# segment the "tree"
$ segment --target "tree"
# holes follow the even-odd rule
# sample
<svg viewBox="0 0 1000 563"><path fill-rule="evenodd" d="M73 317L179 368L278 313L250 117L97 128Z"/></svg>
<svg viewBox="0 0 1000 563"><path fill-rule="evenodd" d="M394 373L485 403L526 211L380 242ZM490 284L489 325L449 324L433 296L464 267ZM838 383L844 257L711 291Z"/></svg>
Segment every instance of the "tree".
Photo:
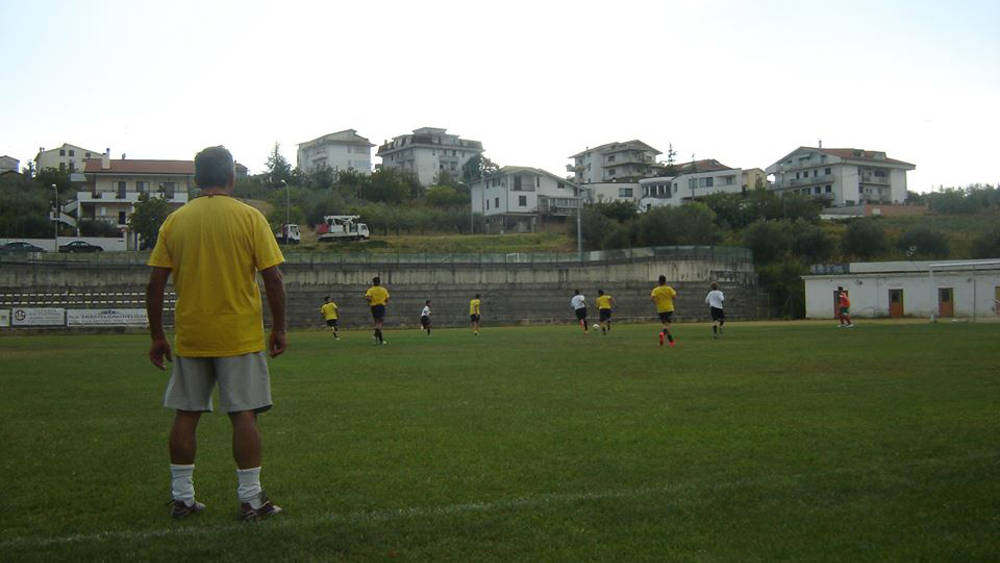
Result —
<svg viewBox="0 0 1000 563"><path fill-rule="evenodd" d="M619 223L623 223L635 219L638 215L638 211L634 203L627 201L613 201L611 202L600 202L588 205L587 207Z"/></svg>
<svg viewBox="0 0 1000 563"><path fill-rule="evenodd" d="M792 230L790 221L784 219L770 221L758 220L747 227L743 232L743 244L752 250L755 264L768 264L785 259L792 245Z"/></svg>
<svg viewBox="0 0 1000 563"><path fill-rule="evenodd" d="M676 157L676 152L673 147L671 142L668 147L666 165L664 172L666 176L677 176Z"/></svg>
<svg viewBox="0 0 1000 563"><path fill-rule="evenodd" d="M120 237L120 231L117 226L99 219L80 219L77 225L81 236L94 237Z"/></svg>
<svg viewBox="0 0 1000 563"><path fill-rule="evenodd" d="M444 185L436 185L427 189L425 197L428 205L442 208L461 205L468 204L470 200L468 193L460 193L455 187Z"/></svg>
<svg viewBox="0 0 1000 563"><path fill-rule="evenodd" d="M973 241L972 252L974 258L1000 258L1000 226L981 235Z"/></svg>
<svg viewBox="0 0 1000 563"><path fill-rule="evenodd" d="M469 184L474 182L485 175L489 175L499 170L500 166L492 161L484 155L480 153L469 159L462 167L462 179L464 183Z"/></svg>
<svg viewBox="0 0 1000 563"><path fill-rule="evenodd" d="M897 242L897 248L908 256L920 256L936 258L943 258L949 255L949 246L947 238L941 233L925 225L918 225L904 233Z"/></svg>
<svg viewBox="0 0 1000 563"><path fill-rule="evenodd" d="M803 222L797 221L795 227L795 232L792 243L792 251L795 255L807 259L811 263L821 263L829 260L833 255L835 248L835 240L824 231L821 227Z"/></svg>
<svg viewBox="0 0 1000 563"><path fill-rule="evenodd" d="M686 245L709 245L718 242L720 235L715 224L715 214L706 205L697 202L679 207L664 207L654 208L638 217L636 231L636 243L641 246Z"/></svg>
<svg viewBox="0 0 1000 563"><path fill-rule="evenodd" d="M293 183L292 167L280 152L280 144L275 142L273 149L269 155L266 162L268 187L273 188L280 187L283 179L287 183Z"/></svg>
<svg viewBox="0 0 1000 563"><path fill-rule="evenodd" d="M16 237L43 238L52 236L52 222L48 217L52 207L52 195L51 188L44 189L31 179L19 174L0 175L0 237Z"/></svg>
<svg viewBox="0 0 1000 563"><path fill-rule="evenodd" d="M393 168L384 168L373 173L362 197L370 201L381 202L399 203L407 199L411 192L411 186L406 174Z"/></svg>
<svg viewBox="0 0 1000 563"><path fill-rule="evenodd" d="M152 248L156 242L159 230L170 211L169 204L163 199L159 197L151 197L143 192L136 203L133 214L128 219L128 226L129 230L139 235L141 241L140 250Z"/></svg>
<svg viewBox="0 0 1000 563"><path fill-rule="evenodd" d="M862 218L850 222L841 243L843 253L850 256L854 256L864 259L870 259L888 250L888 242L884 231L881 225L871 218Z"/></svg>

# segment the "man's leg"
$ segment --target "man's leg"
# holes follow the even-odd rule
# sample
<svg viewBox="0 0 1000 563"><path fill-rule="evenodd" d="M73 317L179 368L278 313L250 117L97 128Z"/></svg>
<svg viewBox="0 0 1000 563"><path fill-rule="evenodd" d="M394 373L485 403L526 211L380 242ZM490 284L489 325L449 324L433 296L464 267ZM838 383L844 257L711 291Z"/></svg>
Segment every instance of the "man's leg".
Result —
<svg viewBox="0 0 1000 563"><path fill-rule="evenodd" d="M255 520L281 512L281 508L272 504L263 491L260 483L261 461L261 438L256 422L256 411L248 410L229 414L233 429L233 456L237 465L238 497L241 504L240 518L244 520Z"/></svg>
<svg viewBox="0 0 1000 563"><path fill-rule="evenodd" d="M169 436L169 445L171 477L171 493L175 505L172 510L172 515L176 518L182 518L193 512L198 512L205 507L196 503L193 481L193 474L196 451L196 429L202 413L198 412L177 410Z"/></svg>

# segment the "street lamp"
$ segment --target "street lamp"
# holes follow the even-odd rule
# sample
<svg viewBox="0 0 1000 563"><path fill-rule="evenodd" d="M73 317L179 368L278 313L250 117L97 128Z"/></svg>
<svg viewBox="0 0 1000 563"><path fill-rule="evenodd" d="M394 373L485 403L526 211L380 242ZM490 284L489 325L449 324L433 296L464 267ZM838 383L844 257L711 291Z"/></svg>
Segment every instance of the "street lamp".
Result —
<svg viewBox="0 0 1000 563"><path fill-rule="evenodd" d="M53 209L54 235L54 251L58 251L58 231L59 209L59 202L57 186L54 182L51 186L54 192Z"/></svg>

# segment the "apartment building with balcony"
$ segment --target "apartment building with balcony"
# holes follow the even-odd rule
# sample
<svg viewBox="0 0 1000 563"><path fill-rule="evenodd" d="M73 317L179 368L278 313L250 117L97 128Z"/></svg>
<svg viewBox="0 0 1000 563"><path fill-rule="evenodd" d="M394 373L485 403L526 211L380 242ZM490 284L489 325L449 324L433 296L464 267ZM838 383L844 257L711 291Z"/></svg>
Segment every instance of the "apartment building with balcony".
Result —
<svg viewBox="0 0 1000 563"><path fill-rule="evenodd" d="M392 168L413 174L421 185L426 186L432 185L441 172L446 172L455 178L461 178L463 166L471 159L483 152L482 142L464 139L457 135L448 134L446 129L440 128L425 127L413 130L412 134L401 135L383 143L378 149L376 155L381 158L381 168Z"/></svg>
<svg viewBox="0 0 1000 563"><path fill-rule="evenodd" d="M484 215L487 232L534 232L545 220L564 221L568 217L575 215L582 199L577 185L542 169L517 166L506 166L473 182L470 184L472 213Z"/></svg>
<svg viewBox="0 0 1000 563"><path fill-rule="evenodd" d="M352 170L368 176L372 170L372 161L371 150L374 145L366 138L357 134L357 130L349 129L325 135L298 145L297 158L297 166L303 171L309 173L327 167L334 171L345 171Z"/></svg>
<svg viewBox="0 0 1000 563"><path fill-rule="evenodd" d="M720 193L741 193L746 182L743 169L731 168L714 159L705 159L677 165L674 169L678 172L676 176L661 176L639 180L640 191L639 208L641 212L655 207L666 206L679 206L711 194Z"/></svg>
<svg viewBox="0 0 1000 563"><path fill-rule="evenodd" d="M632 140L625 142L614 142L587 149L569 157L574 163L567 165L567 171L573 173L573 180L578 184L586 184L600 182L634 181L640 178L655 176L663 169L655 160L660 151L639 140Z"/></svg>
<svg viewBox="0 0 1000 563"><path fill-rule="evenodd" d="M136 203L143 197L160 197L167 201L172 210L188 202L189 190L194 187L194 162L190 160L168 160L112 159L106 152L101 158L86 161L83 173L86 179L85 190L77 192L76 209L72 209L78 219L101 220L116 226L125 232L129 216L134 212ZM128 242L128 249L138 249L141 243L133 235Z"/></svg>
<svg viewBox="0 0 1000 563"><path fill-rule="evenodd" d="M58 147L47 151L41 146L35 158L35 170L40 171L54 169L71 173L82 172L86 159L99 158L104 154L100 151L88 149L66 143Z"/></svg>
<svg viewBox="0 0 1000 563"><path fill-rule="evenodd" d="M767 168L767 173L775 176L771 189L779 193L796 193L829 199L832 206L849 206L868 203L902 203L906 200L907 186L906 171L914 170L916 165L887 157L886 152L847 148L799 147Z"/></svg>

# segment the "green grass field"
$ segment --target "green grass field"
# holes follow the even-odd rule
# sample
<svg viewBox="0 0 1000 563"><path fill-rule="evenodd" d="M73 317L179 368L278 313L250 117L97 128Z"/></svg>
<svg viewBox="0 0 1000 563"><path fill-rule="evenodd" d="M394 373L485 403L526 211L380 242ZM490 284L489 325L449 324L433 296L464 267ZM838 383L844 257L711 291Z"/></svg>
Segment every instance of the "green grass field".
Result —
<svg viewBox="0 0 1000 563"><path fill-rule="evenodd" d="M1000 324L861 323L843 331L830 323L730 324L723 339L712 340L706 324L676 325L677 349L659 348L653 325L621 325L610 336L584 335L574 326L488 328L476 339L467 330L439 330L429 339L416 330L387 331L389 346L375 347L368 332L347 332L339 343L318 331L293 333L289 352L271 363L275 409L261 418L265 450L263 484L285 514L255 525L236 522L235 478L226 416L203 417L195 482L207 512L179 523L168 518L169 475L165 441L172 414L159 406L166 377L147 364L143 335L0 337L3 505L0 515L0 551L5 561L98 560L202 560L697 561L995 561L1000 545Z"/></svg>

